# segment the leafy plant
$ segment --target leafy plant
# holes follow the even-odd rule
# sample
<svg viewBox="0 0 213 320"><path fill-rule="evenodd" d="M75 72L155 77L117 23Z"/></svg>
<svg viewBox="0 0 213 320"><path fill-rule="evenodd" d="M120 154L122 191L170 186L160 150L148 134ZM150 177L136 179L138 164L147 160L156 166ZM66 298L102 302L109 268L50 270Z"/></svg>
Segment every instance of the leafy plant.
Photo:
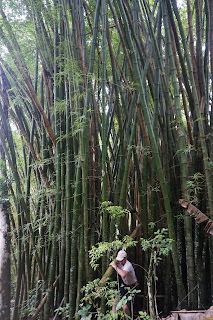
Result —
<svg viewBox="0 0 213 320"><path fill-rule="evenodd" d="M21 310L21 316L23 317L26 315L32 316L34 313L36 309L38 301L38 293L40 290L41 292L44 287L44 282L43 280L39 280L37 284L37 288L32 288L34 289L30 290L28 299L24 301Z"/></svg>
<svg viewBox="0 0 213 320"><path fill-rule="evenodd" d="M131 237L127 236L126 236L122 239L124 240L115 240L111 242L102 242L98 243L94 246L92 248L89 252L90 259L90 263L93 269L98 269L96 268L100 265L96 263L101 257L102 257L104 253L108 253L112 261L113 257L114 252L122 248L125 249L136 245L138 241L133 240Z"/></svg>
<svg viewBox="0 0 213 320"><path fill-rule="evenodd" d="M156 291L156 283L157 279L156 272L156 268L159 264L162 259L162 256L167 255L168 255L171 249L172 249L172 245L173 239L168 238L168 229L164 228L155 232L154 231L154 236L152 238L148 239L140 238L141 242L142 250L146 251L148 250L150 251L149 266L147 274L148 300L149 298L149 310L151 318L155 318L157 310L157 306L155 297L157 292Z"/></svg>
<svg viewBox="0 0 213 320"><path fill-rule="evenodd" d="M142 250L146 251L146 250L150 249L153 253L155 253L156 258L155 263L158 264L158 263L161 259L161 256L164 255L168 255L168 254L172 247L172 244L173 240L167 237L168 233L168 229L164 228L155 232L154 233L154 237L149 239L140 238L141 242Z"/></svg>
<svg viewBox="0 0 213 320"><path fill-rule="evenodd" d="M107 281L105 286L99 286L100 279L96 279L90 282L85 286L82 289L84 296L81 301L82 301L81 307L76 316L76 318L81 315L81 319L87 320L91 319L93 314L95 314L96 319L103 319L107 320L114 319L119 319L119 316L123 317L127 317L129 319L133 319L125 314L124 315L123 306L137 293L141 290L133 289L128 289L128 295L123 296L120 300L120 293L117 287L117 281ZM106 303L109 308L104 315L101 311L99 305L102 298L106 299ZM116 312L112 312L112 307L115 302L115 298L118 298L118 302L116 308Z"/></svg>
<svg viewBox="0 0 213 320"><path fill-rule="evenodd" d="M153 318L149 316L146 312L142 311L139 311L139 313L140 319L147 320L153 320Z"/></svg>
<svg viewBox="0 0 213 320"><path fill-rule="evenodd" d="M190 176L190 180L187 181L187 186L190 196L190 201L195 203L196 204L198 203L198 199L201 191L202 191L204 182L205 182L205 178L204 175L199 172L197 172L192 176Z"/></svg>
<svg viewBox="0 0 213 320"><path fill-rule="evenodd" d="M110 201L106 201L102 203L102 208L107 210L111 216L111 217L116 218L124 217L126 215L124 214L129 214L129 210L125 209L120 206L116 206L112 205L112 203Z"/></svg>
<svg viewBox="0 0 213 320"><path fill-rule="evenodd" d="M58 314L63 316L63 318L68 318L69 316L69 312L70 306L68 302L65 306L61 307L58 308L53 311L58 312Z"/></svg>
<svg viewBox="0 0 213 320"><path fill-rule="evenodd" d="M141 290L133 289L126 287L125 287L128 291L128 295L124 295L119 301L116 307L116 311L117 311L123 308L123 305L127 304L127 302L132 300L132 299L135 295L136 294L141 292Z"/></svg>
<svg viewBox="0 0 213 320"><path fill-rule="evenodd" d="M84 295L82 299L81 300L80 310L78 312L78 316L79 314L82 318L80 319L90 319L92 315L92 313L95 313L97 318L100 319L104 319L104 315L101 313L99 305L100 303L100 299L104 298L107 302L108 307L109 305L111 310L113 303L114 305L114 299L119 296L119 293L117 289L116 290L117 282L115 281L107 281L104 286L99 286L100 280L101 279L95 279L95 280L88 283L82 288L82 291ZM111 313L108 309L107 314Z"/></svg>

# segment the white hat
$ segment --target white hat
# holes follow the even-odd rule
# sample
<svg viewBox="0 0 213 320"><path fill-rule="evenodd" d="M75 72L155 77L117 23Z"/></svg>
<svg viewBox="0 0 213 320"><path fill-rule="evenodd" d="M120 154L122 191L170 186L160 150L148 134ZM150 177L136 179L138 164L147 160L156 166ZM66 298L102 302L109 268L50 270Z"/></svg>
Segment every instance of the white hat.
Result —
<svg viewBox="0 0 213 320"><path fill-rule="evenodd" d="M120 250L117 255L116 260L118 261L122 261L126 256L127 258L127 254L124 250Z"/></svg>

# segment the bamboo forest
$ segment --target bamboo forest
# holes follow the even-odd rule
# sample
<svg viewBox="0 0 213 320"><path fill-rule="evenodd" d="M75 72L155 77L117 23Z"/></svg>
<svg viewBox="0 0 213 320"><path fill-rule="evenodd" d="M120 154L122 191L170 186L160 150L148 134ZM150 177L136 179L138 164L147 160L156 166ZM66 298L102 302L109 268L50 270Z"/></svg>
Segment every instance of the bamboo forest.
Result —
<svg viewBox="0 0 213 320"><path fill-rule="evenodd" d="M168 316L172 310L208 310L213 303L213 0L0 0L0 239L0 320L142 319L153 320ZM119 250L132 265L137 279L137 289L131 289L120 300L118 282L123 276L116 264ZM134 299L134 307L130 317L123 307Z"/></svg>

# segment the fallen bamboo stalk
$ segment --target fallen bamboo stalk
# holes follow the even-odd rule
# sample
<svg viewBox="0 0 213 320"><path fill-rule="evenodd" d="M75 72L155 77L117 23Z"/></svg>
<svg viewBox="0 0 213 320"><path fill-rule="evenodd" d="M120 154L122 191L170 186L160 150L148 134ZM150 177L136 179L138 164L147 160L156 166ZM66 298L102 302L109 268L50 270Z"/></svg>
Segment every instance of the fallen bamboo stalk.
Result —
<svg viewBox="0 0 213 320"><path fill-rule="evenodd" d="M203 213L196 207L190 203L189 203L184 199L180 199L179 202L181 206L185 208L190 215L195 218L195 219L199 224L205 222L205 226L204 230L208 233L212 235L213 235L213 221L207 216Z"/></svg>

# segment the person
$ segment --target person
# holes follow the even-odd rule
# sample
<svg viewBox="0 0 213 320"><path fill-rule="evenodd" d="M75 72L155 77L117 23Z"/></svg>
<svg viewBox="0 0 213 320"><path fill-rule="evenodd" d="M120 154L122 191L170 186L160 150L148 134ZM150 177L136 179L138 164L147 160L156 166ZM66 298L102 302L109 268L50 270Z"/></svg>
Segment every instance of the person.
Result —
<svg viewBox="0 0 213 320"><path fill-rule="evenodd" d="M117 254L116 261L112 261L110 264L115 270L121 278L123 283L124 284L119 287L121 296L127 295L128 297L128 288L134 289L137 288L138 284L134 269L132 265L127 259L127 255L126 251L122 250L120 250ZM128 300L123 306L123 310L129 317L131 313L131 300ZM116 312L116 304L112 307L113 312ZM115 299L115 302L119 300Z"/></svg>

